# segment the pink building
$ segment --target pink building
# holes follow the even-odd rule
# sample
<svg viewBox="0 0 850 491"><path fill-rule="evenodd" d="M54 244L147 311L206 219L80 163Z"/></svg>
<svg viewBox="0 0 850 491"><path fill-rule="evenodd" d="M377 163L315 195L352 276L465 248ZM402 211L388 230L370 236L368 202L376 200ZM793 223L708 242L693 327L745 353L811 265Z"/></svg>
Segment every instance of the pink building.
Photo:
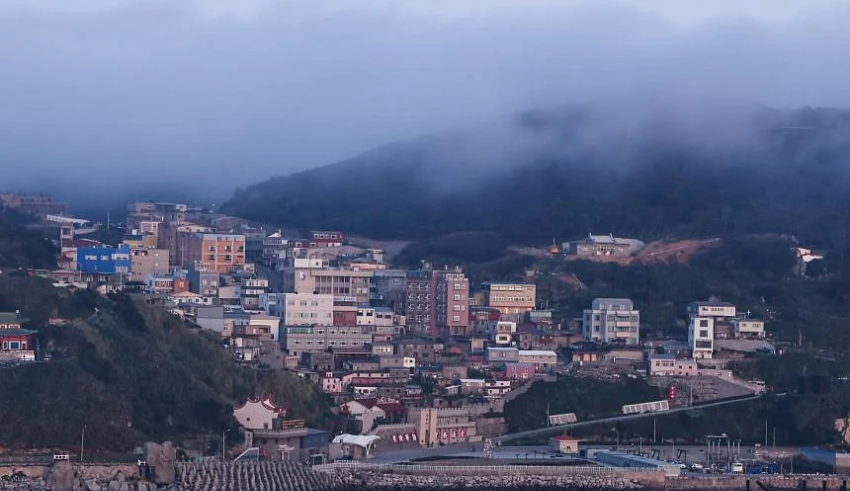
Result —
<svg viewBox="0 0 850 491"><path fill-rule="evenodd" d="M533 364L529 363L506 363L506 378L513 380L521 380L528 379L534 375L535 371Z"/></svg>

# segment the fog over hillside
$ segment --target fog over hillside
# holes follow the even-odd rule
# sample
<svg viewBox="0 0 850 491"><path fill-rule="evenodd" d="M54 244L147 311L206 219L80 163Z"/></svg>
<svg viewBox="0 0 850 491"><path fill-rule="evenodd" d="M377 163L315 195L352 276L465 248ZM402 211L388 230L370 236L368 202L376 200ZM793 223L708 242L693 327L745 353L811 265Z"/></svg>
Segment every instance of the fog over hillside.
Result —
<svg viewBox="0 0 850 491"><path fill-rule="evenodd" d="M739 107L848 106L850 70L843 61L850 43L850 10L842 2L744 0L699 4L669 0L625 1L499 1L392 0L250 1L14 0L0 4L0 90L3 100L0 122L0 189L47 189L80 202L163 197L177 191L190 198L220 203L237 187L341 160L390 142L475 129L480 136L446 152L456 156L449 168L479 163L486 170L547 142L547 134L516 140L521 134L501 125L527 109L593 103L610 111L604 119L618 135L646 122L625 109L627 100L664 108L673 121L688 121L693 107L725 109L698 121L719 121L724 111ZM739 139L743 134L718 124L704 130ZM594 145L608 146L606 131L581 137Z"/></svg>

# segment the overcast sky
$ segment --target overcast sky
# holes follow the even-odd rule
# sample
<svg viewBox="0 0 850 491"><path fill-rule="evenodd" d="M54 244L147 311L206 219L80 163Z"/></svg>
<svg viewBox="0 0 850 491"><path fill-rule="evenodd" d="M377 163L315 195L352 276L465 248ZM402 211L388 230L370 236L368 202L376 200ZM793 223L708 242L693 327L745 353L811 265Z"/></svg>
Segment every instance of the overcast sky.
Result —
<svg viewBox="0 0 850 491"><path fill-rule="evenodd" d="M385 143L437 131L480 124L527 108L651 93L694 99L719 97L780 106L850 105L850 69L846 61L850 49L850 8L847 1L790 0L622 0L479 0L2 0L0 12L0 189L36 188L32 181L97 186L98 193L162 181L198 184L210 195L228 197L233 187L332 162Z"/></svg>

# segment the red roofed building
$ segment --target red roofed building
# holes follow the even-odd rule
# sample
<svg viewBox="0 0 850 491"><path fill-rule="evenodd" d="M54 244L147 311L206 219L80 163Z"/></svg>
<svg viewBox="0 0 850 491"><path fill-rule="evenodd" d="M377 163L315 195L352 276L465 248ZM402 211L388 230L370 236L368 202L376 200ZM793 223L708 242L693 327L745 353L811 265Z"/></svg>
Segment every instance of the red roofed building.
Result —
<svg viewBox="0 0 850 491"><path fill-rule="evenodd" d="M2 351L0 351L0 358L8 360L13 360L34 361L36 344L35 339L36 330L23 329L22 325L29 320L16 312L14 313L0 313L0 346L2 346Z"/></svg>

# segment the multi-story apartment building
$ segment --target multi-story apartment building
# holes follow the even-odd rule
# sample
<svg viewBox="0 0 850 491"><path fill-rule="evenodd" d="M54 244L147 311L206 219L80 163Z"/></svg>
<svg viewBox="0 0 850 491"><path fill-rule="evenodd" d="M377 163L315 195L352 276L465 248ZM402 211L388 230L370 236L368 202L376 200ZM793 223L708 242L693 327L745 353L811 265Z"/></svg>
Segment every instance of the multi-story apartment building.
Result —
<svg viewBox="0 0 850 491"><path fill-rule="evenodd" d="M288 255L288 245L289 241L284 236L281 230L267 236L262 241L263 252L262 252L264 264L275 269L283 267Z"/></svg>
<svg viewBox="0 0 850 491"><path fill-rule="evenodd" d="M242 299L242 305L245 310L256 310L260 309L260 297L261 295L269 292L269 280L266 278L252 277L245 277L240 280Z"/></svg>
<svg viewBox="0 0 850 491"><path fill-rule="evenodd" d="M445 329L450 335L467 335L469 328L469 282L460 268L434 270L426 263L421 270L408 271L405 292L405 311L407 318L407 326L411 332L426 333L436 337L441 329Z"/></svg>
<svg viewBox="0 0 850 491"><path fill-rule="evenodd" d="M535 310L536 300L536 285L532 283L506 282L490 282L482 284L486 305L498 309L503 316L512 315L520 315L530 311Z"/></svg>
<svg viewBox="0 0 850 491"><path fill-rule="evenodd" d="M369 303L371 285L372 271L356 271L348 269L330 268L326 260L317 258L295 258L292 266L283 268L283 288L285 292L328 294L341 297L354 297L358 303Z"/></svg>
<svg viewBox="0 0 850 491"><path fill-rule="evenodd" d="M334 312L334 296L327 294L297 293L279 294L283 297L281 307L280 305L281 317L285 326L329 326L334 324L333 314Z"/></svg>
<svg viewBox="0 0 850 491"><path fill-rule="evenodd" d="M686 308L689 319L689 345L692 351L693 358L709 359L713 357L714 337L728 337L733 328L732 323L736 318L737 314L735 305L727 302L723 302L712 298L707 301L697 301L689 303Z"/></svg>
<svg viewBox="0 0 850 491"><path fill-rule="evenodd" d="M621 342L627 345L639 345L640 323L639 311L635 309L632 301L628 299L606 298L598 298L593 300L591 309L584 309L582 328L582 335L585 340L603 343L610 343Z"/></svg>
<svg viewBox="0 0 850 491"><path fill-rule="evenodd" d="M436 299L437 287L433 270L426 266L419 270L408 271L405 290L406 294L405 303L405 311L408 331L414 333L437 335L437 324L435 303Z"/></svg>
<svg viewBox="0 0 850 491"><path fill-rule="evenodd" d="M694 359L709 359L713 358L715 317L691 316L689 320L688 335L688 342Z"/></svg>
<svg viewBox="0 0 850 491"><path fill-rule="evenodd" d="M142 229L142 222L165 222L178 224L185 222L188 209L188 205L175 203L153 202L134 202L128 204L127 209L126 225L128 230Z"/></svg>
<svg viewBox="0 0 850 491"><path fill-rule="evenodd" d="M460 268L447 269L434 271L436 286L436 294L435 311L437 327L447 329L449 335L468 336L470 323L469 312L469 281Z"/></svg>
<svg viewBox="0 0 850 491"><path fill-rule="evenodd" d="M361 348L372 343L372 335L368 333L363 333L360 326L286 326L282 331L281 335L283 348L288 354L296 356L311 352L323 352L330 348L349 348L353 347Z"/></svg>
<svg viewBox="0 0 850 491"><path fill-rule="evenodd" d="M170 258L172 265L184 267L190 267L193 265L189 250L189 242L194 234L211 232L211 228L199 225L184 223L163 221L158 227L157 242L157 247L161 249L168 249Z"/></svg>
<svg viewBox="0 0 850 491"><path fill-rule="evenodd" d="M245 236L240 234L196 233L189 236L187 247L189 264L199 265L199 269L207 269L224 273L229 273L241 266L245 266Z"/></svg>
<svg viewBox="0 0 850 491"><path fill-rule="evenodd" d="M49 215L58 215L60 216L65 214L65 205L54 200L52 196L43 194L37 195L26 195L6 193L0 195L0 202L5 206L16 210L21 213L42 217Z"/></svg>
<svg viewBox="0 0 850 491"><path fill-rule="evenodd" d="M140 248L130 249L130 281L145 282L150 275L163 275L169 272L169 255L168 250L162 249Z"/></svg>
<svg viewBox="0 0 850 491"><path fill-rule="evenodd" d="M191 292L204 296L218 297L219 291L221 274L217 271L202 270L190 267L188 271L188 278Z"/></svg>

